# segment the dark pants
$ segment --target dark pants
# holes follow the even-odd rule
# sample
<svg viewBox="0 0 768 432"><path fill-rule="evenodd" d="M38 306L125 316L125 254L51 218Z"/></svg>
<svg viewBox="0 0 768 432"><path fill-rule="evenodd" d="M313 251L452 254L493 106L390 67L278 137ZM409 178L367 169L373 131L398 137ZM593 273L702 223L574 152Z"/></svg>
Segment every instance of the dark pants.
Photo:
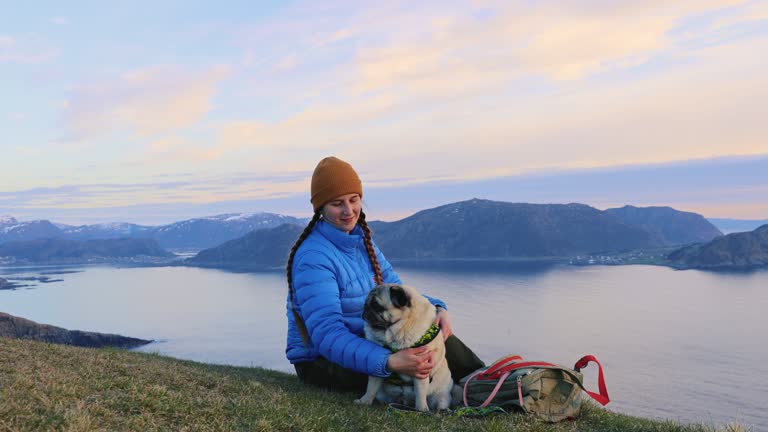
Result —
<svg viewBox="0 0 768 432"><path fill-rule="evenodd" d="M315 361L298 363L294 364L298 377L305 383L336 391L349 391L359 393L365 392L367 385L368 376L342 367L319 356ZM445 342L446 350L446 359L453 379L457 384L460 379L486 365L455 335L451 335Z"/></svg>

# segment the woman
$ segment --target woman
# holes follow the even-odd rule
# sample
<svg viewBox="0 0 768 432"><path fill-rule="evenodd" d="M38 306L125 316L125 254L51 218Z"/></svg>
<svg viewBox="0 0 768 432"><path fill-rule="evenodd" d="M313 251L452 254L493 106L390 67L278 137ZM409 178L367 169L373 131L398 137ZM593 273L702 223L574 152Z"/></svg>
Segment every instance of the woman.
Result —
<svg viewBox="0 0 768 432"><path fill-rule="evenodd" d="M378 283L403 283L374 243L361 206L363 193L361 180L350 164L334 157L327 157L320 161L312 175L311 200L314 211L313 217L291 250L287 265L288 293L287 303L288 331L286 354L302 381L330 389L361 392L365 390L368 375L386 377L395 372L422 379L428 377L433 365L431 353L425 347L405 349L396 353L364 339L362 313L365 300L370 290ZM453 335L446 305L438 299L427 297L438 309L436 321L446 339L446 357L455 381L484 365L466 346Z"/></svg>

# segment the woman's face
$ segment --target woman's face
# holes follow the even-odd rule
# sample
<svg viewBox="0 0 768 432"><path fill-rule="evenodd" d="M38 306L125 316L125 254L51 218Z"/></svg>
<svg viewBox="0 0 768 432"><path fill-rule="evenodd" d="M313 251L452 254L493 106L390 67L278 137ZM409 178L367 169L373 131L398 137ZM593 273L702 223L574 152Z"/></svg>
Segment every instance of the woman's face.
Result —
<svg viewBox="0 0 768 432"><path fill-rule="evenodd" d="M357 193L353 193L340 196L324 205L322 209L322 215L325 221L331 224L344 232L348 233L354 228L358 221L361 209L361 198Z"/></svg>

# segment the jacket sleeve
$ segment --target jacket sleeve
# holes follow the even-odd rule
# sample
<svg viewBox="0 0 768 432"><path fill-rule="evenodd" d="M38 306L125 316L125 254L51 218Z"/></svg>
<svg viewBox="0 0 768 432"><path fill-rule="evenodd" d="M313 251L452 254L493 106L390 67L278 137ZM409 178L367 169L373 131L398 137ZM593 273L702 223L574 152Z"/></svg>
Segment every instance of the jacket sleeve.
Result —
<svg viewBox="0 0 768 432"><path fill-rule="evenodd" d="M351 332L343 322L339 287L337 282L335 268L331 260L321 252L309 251L296 258L292 277L296 304L308 330L311 343L323 357L341 366L364 374L385 377L391 375L386 369L386 363L392 352Z"/></svg>

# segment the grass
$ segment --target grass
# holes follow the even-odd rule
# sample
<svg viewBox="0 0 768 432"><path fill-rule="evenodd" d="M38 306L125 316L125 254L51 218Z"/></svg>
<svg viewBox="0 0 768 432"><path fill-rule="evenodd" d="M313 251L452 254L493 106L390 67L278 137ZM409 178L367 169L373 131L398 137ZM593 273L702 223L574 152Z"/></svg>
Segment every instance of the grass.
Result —
<svg viewBox="0 0 768 432"><path fill-rule="evenodd" d="M333 393L305 386L293 375L264 369L210 365L178 360L157 355L109 349L98 350L0 338L0 431L55 430L83 431L98 430L130 430L217 431L221 430L276 431L518 431L659 431L712 432L718 430L708 425L683 425L668 421L656 421L612 413L587 403L578 421L548 424L523 415L509 415L472 419L441 415L428 416L417 414L389 412L381 406L366 407L354 405L351 401L358 395ZM745 430L737 425L730 425L721 430L736 432Z"/></svg>

